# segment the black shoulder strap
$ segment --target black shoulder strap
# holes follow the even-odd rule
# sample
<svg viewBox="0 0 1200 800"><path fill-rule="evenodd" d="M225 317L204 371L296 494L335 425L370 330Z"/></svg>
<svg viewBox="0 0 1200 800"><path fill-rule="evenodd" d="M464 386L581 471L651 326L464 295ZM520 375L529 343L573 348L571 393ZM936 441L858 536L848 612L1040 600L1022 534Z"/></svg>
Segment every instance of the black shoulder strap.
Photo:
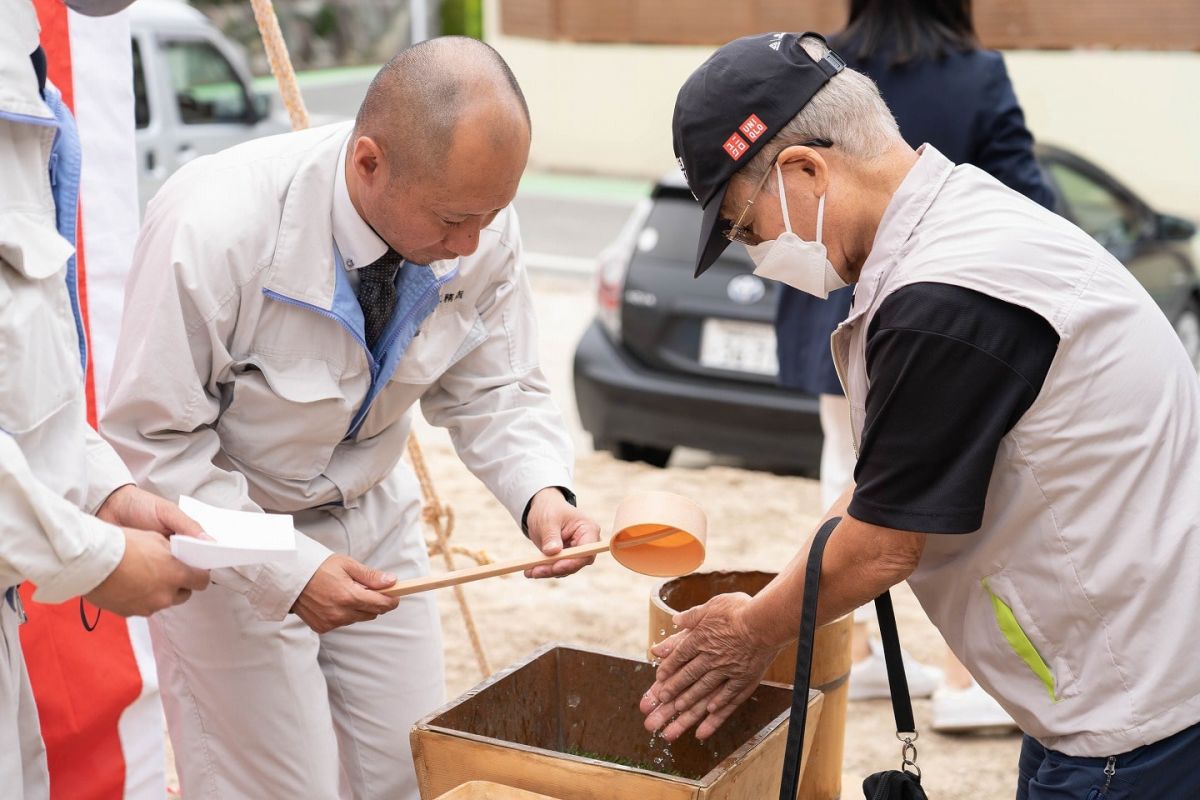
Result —
<svg viewBox="0 0 1200 800"><path fill-rule="evenodd" d="M779 800L794 800L799 786L801 758L806 722L820 575L824 549L830 536L841 521L840 516L825 522L814 537L806 568L802 615L797 647L796 669L793 685L793 695ZM886 592L875 600L889 679L897 731L914 732L913 714L901 656L897 629L890 595Z"/></svg>
<svg viewBox="0 0 1200 800"><path fill-rule="evenodd" d="M807 562L801 622L798 640L791 711L783 767L783 774L780 792L780 800L794 800L799 786L802 749L807 716L808 696L815 629L819 581L823 554L828 538L842 518L827 520L814 537Z"/></svg>
<svg viewBox="0 0 1200 800"><path fill-rule="evenodd" d="M896 621L889 591L876 598L875 603L888 676L889 686L897 732L916 732L915 723L909 690L903 663Z"/></svg>

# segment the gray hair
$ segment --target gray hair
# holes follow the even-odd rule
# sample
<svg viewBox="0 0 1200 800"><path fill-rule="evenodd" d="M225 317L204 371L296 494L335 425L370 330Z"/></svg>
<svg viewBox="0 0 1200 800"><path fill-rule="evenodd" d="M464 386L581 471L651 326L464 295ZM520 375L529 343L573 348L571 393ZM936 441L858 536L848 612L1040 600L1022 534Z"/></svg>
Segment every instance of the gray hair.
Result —
<svg viewBox="0 0 1200 800"><path fill-rule="evenodd" d="M783 149L815 139L826 139L851 158L866 161L874 160L895 144L903 142L896 122L873 81L863 74L848 68L831 78L812 98L805 107L774 136L736 176L751 181L760 179ZM821 60L830 49L819 37L807 36L801 39L801 45L814 60Z"/></svg>

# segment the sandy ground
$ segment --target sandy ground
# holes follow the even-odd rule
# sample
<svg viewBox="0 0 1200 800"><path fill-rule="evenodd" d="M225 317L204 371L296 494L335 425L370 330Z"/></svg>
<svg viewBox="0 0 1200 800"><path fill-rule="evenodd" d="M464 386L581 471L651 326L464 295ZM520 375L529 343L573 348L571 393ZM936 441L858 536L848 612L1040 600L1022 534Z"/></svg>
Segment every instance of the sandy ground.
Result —
<svg viewBox="0 0 1200 800"><path fill-rule="evenodd" d="M696 452L679 452L667 469L624 463L594 451L579 426L570 389L573 346L592 316L591 285L584 280L544 276L534 278L541 332L543 365L578 445L577 486L581 506L608 533L615 505L633 489L665 489L694 498L711 516L706 569L779 569L811 531L821 514L817 481L743 469ZM585 645L641 659L646 649L648 596L658 580L626 571L604 556L595 565L568 579L535 582L516 575L472 584L465 588L493 669L512 664L549 641ZM942 800L986 800L1013 797L1019 737L944 737L928 731L929 701L914 703L921 734L919 759L930 796ZM475 549L483 548L495 560L525 556L533 552L504 509L458 461L443 431L417 426L438 491L453 508L457 521L454 542ZM851 703L848 717L843 798L860 797L860 779L871 772L900 766L889 704L885 701ZM452 591L438 593L445 633L447 694L456 697L481 679ZM905 586L894 591L904 647L922 660L938 663L942 642Z"/></svg>

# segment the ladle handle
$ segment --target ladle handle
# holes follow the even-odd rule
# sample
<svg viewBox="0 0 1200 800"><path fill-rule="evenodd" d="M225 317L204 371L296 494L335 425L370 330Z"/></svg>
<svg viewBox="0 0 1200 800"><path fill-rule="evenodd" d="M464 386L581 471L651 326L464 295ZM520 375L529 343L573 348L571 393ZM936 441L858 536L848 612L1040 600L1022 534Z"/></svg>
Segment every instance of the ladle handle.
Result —
<svg viewBox="0 0 1200 800"><path fill-rule="evenodd" d="M400 581L381 591L383 595L398 597L470 582L515 572L520 572L532 567L549 564L565 559L574 558L585 558L609 551L609 541L604 541L565 549L555 556L545 556L501 562L458 570L439 575Z"/></svg>

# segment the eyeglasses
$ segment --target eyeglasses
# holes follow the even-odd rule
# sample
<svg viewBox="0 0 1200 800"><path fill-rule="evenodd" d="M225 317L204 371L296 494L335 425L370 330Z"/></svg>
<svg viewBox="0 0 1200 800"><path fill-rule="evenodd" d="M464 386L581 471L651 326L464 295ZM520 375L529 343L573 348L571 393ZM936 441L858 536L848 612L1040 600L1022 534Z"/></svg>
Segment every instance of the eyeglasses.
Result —
<svg viewBox="0 0 1200 800"><path fill-rule="evenodd" d="M760 244L763 240L744 226L747 216L770 175L777 159L772 159L735 223L730 224L726 221L727 227L723 230L722 235L731 242L739 243L749 246ZM828 148L834 145L829 139L817 138L798 143L803 146Z"/></svg>

